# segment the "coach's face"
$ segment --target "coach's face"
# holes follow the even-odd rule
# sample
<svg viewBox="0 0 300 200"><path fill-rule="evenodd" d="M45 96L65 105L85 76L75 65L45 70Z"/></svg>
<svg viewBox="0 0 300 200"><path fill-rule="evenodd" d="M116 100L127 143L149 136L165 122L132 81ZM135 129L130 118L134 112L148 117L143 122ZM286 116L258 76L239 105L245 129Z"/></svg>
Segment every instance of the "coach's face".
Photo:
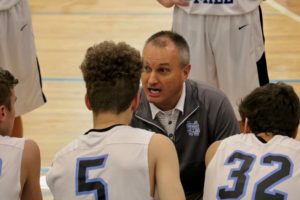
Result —
<svg viewBox="0 0 300 200"><path fill-rule="evenodd" d="M180 66L180 60L179 53L174 43L167 39L166 38L167 44L165 47L154 45L151 42L146 45L143 51L143 67L144 69L141 78L143 86L144 91L146 95L148 101L152 103L162 110L170 110L174 108L179 100L181 95L184 81L188 78L188 76L190 69L190 64L183 67Z"/></svg>

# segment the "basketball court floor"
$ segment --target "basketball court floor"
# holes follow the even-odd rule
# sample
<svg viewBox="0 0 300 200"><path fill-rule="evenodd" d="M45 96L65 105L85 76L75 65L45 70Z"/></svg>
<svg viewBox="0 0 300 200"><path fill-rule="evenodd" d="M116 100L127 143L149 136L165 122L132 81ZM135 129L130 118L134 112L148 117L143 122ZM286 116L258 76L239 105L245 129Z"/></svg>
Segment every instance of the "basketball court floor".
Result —
<svg viewBox="0 0 300 200"><path fill-rule="evenodd" d="M85 89L79 66L88 47L103 40L124 41L140 50L142 49L145 39L155 32L162 30L167 30L171 29L172 9L164 8L154 0L141 0L137 1L131 0L108 1L98 0L54 0L50 1L34 0L29 0L31 8L35 38L43 79L43 88L48 100L47 104L23 117L25 137L34 139L40 146L42 161L42 175L41 179L44 199L52 199L51 195L45 184L44 177L55 153L65 145L92 127L92 115L85 107L84 100ZM266 44L266 53L270 78L273 82L282 81L294 86L300 96L300 4L298 0L268 0L262 3Z"/></svg>

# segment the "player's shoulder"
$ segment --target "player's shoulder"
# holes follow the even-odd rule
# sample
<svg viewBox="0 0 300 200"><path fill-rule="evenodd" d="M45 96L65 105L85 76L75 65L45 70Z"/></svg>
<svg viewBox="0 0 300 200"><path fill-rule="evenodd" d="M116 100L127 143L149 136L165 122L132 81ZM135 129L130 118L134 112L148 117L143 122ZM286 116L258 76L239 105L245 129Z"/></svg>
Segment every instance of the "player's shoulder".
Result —
<svg viewBox="0 0 300 200"><path fill-rule="evenodd" d="M77 139L74 140L70 142L70 143L66 145L55 154L54 159L55 160L61 158L65 156L67 156L78 148L78 144L79 140Z"/></svg>
<svg viewBox="0 0 300 200"><path fill-rule="evenodd" d="M209 146L206 152L205 159L205 163L207 167L208 165L216 153L219 147L222 142L222 140L217 140L219 141L216 141Z"/></svg>
<svg viewBox="0 0 300 200"><path fill-rule="evenodd" d="M0 139L0 144L1 146L5 146L7 147L19 149L23 150L24 146L24 144L26 140L25 138L19 138L7 136L2 136L1 134Z"/></svg>
<svg viewBox="0 0 300 200"><path fill-rule="evenodd" d="M150 153L156 154L160 154L162 155L168 152L177 151L175 150L175 146L174 144L169 138L164 135L158 133L154 133L156 134L153 134L150 141L149 146Z"/></svg>
<svg viewBox="0 0 300 200"><path fill-rule="evenodd" d="M144 144L148 144L151 138L155 133L150 131L139 128L132 127L127 125L125 125L123 126L117 127L117 130L111 133L110 140L111 143L115 142L120 143L127 143Z"/></svg>
<svg viewBox="0 0 300 200"><path fill-rule="evenodd" d="M220 144L220 147L223 148L229 147L229 146L241 144L242 146L244 145L248 146L250 143L250 145L254 142L252 141L257 139L256 138L254 134L250 133L241 133L239 134L231 135L231 136L224 138Z"/></svg>
<svg viewBox="0 0 300 200"><path fill-rule="evenodd" d="M30 168L30 166L37 165L39 165L41 159L39 146L38 145L34 140L29 139L25 139L24 146L22 161L23 165L24 165Z"/></svg>
<svg viewBox="0 0 300 200"><path fill-rule="evenodd" d="M155 134L154 132L146 130L141 128L133 127L128 126L128 129L133 131L134 132L138 134L145 134L151 136Z"/></svg>
<svg viewBox="0 0 300 200"><path fill-rule="evenodd" d="M253 134L247 134L242 133L238 134L232 135L223 139L222 142L226 143L227 142L234 142L247 140L247 138L252 138L253 136Z"/></svg>
<svg viewBox="0 0 300 200"><path fill-rule="evenodd" d="M158 133L157 133L153 134L153 135L151 139L152 144L153 143L160 144L167 144L165 145L173 144L171 140L166 136Z"/></svg>
<svg viewBox="0 0 300 200"><path fill-rule="evenodd" d="M208 166L208 165L215 156L216 155L221 154L219 153L223 154L229 150L227 149L235 148L237 145L248 146L252 144L250 142L248 145L247 141L252 139L252 134L238 134L227 137L221 140L216 141L210 145L208 149L207 150L205 160L206 166Z"/></svg>
<svg viewBox="0 0 300 200"><path fill-rule="evenodd" d="M296 139L285 136L279 135L275 135L272 139L274 144L277 145L283 146L287 148L292 149L294 151L300 152L300 141Z"/></svg>
<svg viewBox="0 0 300 200"><path fill-rule="evenodd" d="M24 149L28 149L30 151L35 151L33 152L39 151L39 147L37 143L38 142L33 141L35 140L29 139L25 139L24 142Z"/></svg>

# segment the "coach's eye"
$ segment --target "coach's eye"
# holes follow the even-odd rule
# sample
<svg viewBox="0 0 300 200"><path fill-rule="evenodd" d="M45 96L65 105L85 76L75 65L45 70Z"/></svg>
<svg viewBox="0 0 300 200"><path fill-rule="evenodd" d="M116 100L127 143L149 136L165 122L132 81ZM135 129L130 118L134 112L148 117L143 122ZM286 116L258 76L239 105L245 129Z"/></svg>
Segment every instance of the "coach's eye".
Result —
<svg viewBox="0 0 300 200"><path fill-rule="evenodd" d="M151 72L151 68L147 65L146 64L143 68L143 71L146 72Z"/></svg>
<svg viewBox="0 0 300 200"><path fill-rule="evenodd" d="M160 67L158 70L159 73L162 74L166 74L170 72L170 69L166 67Z"/></svg>

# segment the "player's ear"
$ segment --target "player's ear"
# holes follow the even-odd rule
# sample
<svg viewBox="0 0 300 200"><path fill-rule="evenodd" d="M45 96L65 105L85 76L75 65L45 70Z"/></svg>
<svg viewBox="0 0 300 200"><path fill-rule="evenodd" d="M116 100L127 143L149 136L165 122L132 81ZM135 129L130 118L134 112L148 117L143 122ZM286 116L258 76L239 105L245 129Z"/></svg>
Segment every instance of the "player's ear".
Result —
<svg viewBox="0 0 300 200"><path fill-rule="evenodd" d="M248 118L244 118L246 119L243 121L243 130L242 128L243 132L244 133L250 133L251 131L251 130L248 123Z"/></svg>
<svg viewBox="0 0 300 200"><path fill-rule="evenodd" d="M3 105L1 105L0 108L0 122L1 122L5 119L6 115L6 107Z"/></svg>
<svg viewBox="0 0 300 200"><path fill-rule="evenodd" d="M297 136L298 130L298 126L294 131L292 135L292 139L293 137L295 139Z"/></svg>
<svg viewBox="0 0 300 200"><path fill-rule="evenodd" d="M92 110L89 99L86 93L85 97L85 101L86 107L89 109L87 110Z"/></svg>
<svg viewBox="0 0 300 200"><path fill-rule="evenodd" d="M139 92L133 99L131 105L131 111L134 112L136 111L139 105L140 99L140 97Z"/></svg>

